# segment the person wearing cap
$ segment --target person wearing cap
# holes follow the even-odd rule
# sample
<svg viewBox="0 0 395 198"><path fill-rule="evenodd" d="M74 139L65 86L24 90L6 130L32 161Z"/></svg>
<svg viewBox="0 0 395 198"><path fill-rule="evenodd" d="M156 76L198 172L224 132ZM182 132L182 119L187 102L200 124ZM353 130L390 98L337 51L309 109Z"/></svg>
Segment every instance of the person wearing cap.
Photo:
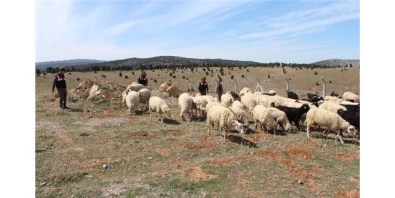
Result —
<svg viewBox="0 0 395 198"><path fill-rule="evenodd" d="M204 76L199 83L198 89L201 95L206 95L208 91L208 85L206 81L206 79Z"/></svg>
<svg viewBox="0 0 395 198"><path fill-rule="evenodd" d="M60 102L60 107L63 109L68 109L70 108L66 106L67 93L65 75L64 76L65 69L61 67L59 71L54 77L52 89L52 91L53 93L56 86L60 99L59 104Z"/></svg>
<svg viewBox="0 0 395 198"><path fill-rule="evenodd" d="M140 75L138 79L138 83L143 85L146 86L148 85L148 81L147 76L145 71L143 71L141 75Z"/></svg>

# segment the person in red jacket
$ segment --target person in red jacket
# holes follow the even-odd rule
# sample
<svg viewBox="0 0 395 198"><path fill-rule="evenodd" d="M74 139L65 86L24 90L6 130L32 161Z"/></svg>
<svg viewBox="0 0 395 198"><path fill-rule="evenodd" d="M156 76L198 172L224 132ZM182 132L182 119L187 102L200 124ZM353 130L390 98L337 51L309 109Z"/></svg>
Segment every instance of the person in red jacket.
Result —
<svg viewBox="0 0 395 198"><path fill-rule="evenodd" d="M206 95L208 91L208 85L206 81L206 79L204 76L199 83L198 89L201 95Z"/></svg>
<svg viewBox="0 0 395 198"><path fill-rule="evenodd" d="M65 75L64 76L65 69L61 67L59 71L54 77L52 89L52 91L53 93L56 86L60 99L60 107L63 109L68 109L70 108L66 106L67 93Z"/></svg>
<svg viewBox="0 0 395 198"><path fill-rule="evenodd" d="M143 85L146 86L148 85L148 81L147 76L145 71L143 71L141 75L140 75L138 79L138 83Z"/></svg>

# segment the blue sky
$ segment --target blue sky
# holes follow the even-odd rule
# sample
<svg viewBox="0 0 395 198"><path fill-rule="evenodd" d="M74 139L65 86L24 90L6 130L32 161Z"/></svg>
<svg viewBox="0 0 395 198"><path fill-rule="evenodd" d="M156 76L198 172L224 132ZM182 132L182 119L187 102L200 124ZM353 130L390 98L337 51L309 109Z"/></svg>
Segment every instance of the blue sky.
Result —
<svg viewBox="0 0 395 198"><path fill-rule="evenodd" d="M114 60L135 57L144 58L165 55L180 56L194 58L217 58L237 60L248 60L262 62L283 62L308 63L331 58L358 59L360 43L359 31L360 13L359 0L264 0L260 1L238 0L189 0L181 1L149 0L145 1L141 0L134 1L118 0L113 1L97 0L61 1L56 0L37 0L36 5L36 62L45 61L62 60L82 58L104 60Z"/></svg>

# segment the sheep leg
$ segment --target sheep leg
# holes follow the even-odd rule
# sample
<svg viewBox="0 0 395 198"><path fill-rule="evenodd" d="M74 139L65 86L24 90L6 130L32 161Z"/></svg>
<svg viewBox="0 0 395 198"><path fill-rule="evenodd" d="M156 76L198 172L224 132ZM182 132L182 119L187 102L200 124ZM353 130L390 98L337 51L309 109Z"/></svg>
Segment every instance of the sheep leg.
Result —
<svg viewBox="0 0 395 198"><path fill-rule="evenodd" d="M133 115L131 114L133 113L131 108L129 108L129 115Z"/></svg>
<svg viewBox="0 0 395 198"><path fill-rule="evenodd" d="M338 130L337 132L337 136L339 139L342 145L343 143L344 145L344 142L342 138L342 134L341 130Z"/></svg>
<svg viewBox="0 0 395 198"><path fill-rule="evenodd" d="M310 130L310 126L308 124L306 127L307 135L307 137L310 138L310 134L309 136Z"/></svg>

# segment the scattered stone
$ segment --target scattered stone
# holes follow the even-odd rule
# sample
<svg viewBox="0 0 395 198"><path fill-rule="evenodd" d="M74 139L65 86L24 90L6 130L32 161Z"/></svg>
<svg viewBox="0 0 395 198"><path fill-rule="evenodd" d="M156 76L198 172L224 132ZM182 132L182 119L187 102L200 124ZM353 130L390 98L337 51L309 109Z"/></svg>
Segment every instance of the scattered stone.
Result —
<svg viewBox="0 0 395 198"><path fill-rule="evenodd" d="M149 160L153 159L153 157L148 157Z"/></svg>
<svg viewBox="0 0 395 198"><path fill-rule="evenodd" d="M106 164L105 163L102 167L104 168L102 169L107 169L108 165Z"/></svg>
<svg viewBox="0 0 395 198"><path fill-rule="evenodd" d="M46 186L48 184L45 182L41 182L39 186L42 187L42 186Z"/></svg>
<svg viewBox="0 0 395 198"><path fill-rule="evenodd" d="M305 183L301 180L298 180L298 182L301 186L302 185Z"/></svg>

